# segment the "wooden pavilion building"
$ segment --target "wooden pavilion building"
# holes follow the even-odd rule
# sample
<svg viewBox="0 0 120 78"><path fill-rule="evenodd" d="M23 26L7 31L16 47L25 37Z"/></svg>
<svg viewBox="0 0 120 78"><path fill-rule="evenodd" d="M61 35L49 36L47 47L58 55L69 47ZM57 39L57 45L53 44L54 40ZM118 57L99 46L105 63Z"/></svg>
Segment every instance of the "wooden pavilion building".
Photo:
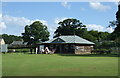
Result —
<svg viewBox="0 0 120 78"><path fill-rule="evenodd" d="M80 54L90 54L93 49L94 43L80 37L75 35L70 35L66 36L60 36L56 38L54 38L48 41L41 43L45 46L43 47L48 47L50 50L55 49L56 50L55 53L64 53L68 54L66 53Z"/></svg>

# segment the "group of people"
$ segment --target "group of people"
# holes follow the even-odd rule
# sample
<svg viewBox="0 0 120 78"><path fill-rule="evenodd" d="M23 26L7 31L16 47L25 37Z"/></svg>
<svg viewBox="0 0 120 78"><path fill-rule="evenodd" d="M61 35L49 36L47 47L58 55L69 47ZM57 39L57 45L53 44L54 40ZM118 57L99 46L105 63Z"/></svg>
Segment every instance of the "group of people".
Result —
<svg viewBox="0 0 120 78"><path fill-rule="evenodd" d="M55 49L49 50L49 48L47 46L44 51L44 49L42 49L42 53L49 54L55 54L53 53L57 50Z"/></svg>

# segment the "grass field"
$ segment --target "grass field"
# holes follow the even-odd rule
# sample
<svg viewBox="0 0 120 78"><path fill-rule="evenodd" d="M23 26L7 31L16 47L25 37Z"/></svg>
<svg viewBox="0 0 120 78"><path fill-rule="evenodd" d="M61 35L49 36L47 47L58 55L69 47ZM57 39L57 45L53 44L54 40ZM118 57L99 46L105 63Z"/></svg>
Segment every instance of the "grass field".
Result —
<svg viewBox="0 0 120 78"><path fill-rule="evenodd" d="M63 55L55 54L51 55L41 54L31 54L13 53L9 54L9 53L7 54L3 54L2 57L3 61L2 66L3 64L3 70L2 75L5 76L117 76L118 74L118 57L106 55L102 56L102 55L68 55Z"/></svg>

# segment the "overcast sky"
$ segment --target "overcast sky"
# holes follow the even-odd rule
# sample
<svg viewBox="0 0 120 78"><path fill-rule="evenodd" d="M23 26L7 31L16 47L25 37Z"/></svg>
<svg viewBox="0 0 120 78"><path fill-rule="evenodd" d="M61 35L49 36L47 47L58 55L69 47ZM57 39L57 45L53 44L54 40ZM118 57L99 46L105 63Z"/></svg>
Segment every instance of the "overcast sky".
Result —
<svg viewBox="0 0 120 78"><path fill-rule="evenodd" d="M0 24L0 28L1 34L4 33L14 35L21 35L21 33L25 31L24 30L25 25L28 25L32 23L37 20L40 21L44 24L48 26L48 29L51 34L50 34L51 36L50 37L52 38L54 32L58 26L58 22L63 20L67 18L75 18L79 20L85 25L87 26L88 30L96 30L106 32L104 31L111 32L114 30L111 28L107 28L108 24L109 26L109 21L116 20L115 15L117 11L118 7L117 8L117 3L113 2L101 2L103 3L97 2L96 3L90 2L5 2L3 3L2 4L2 15L0 12L0 20L2 16L2 21Z"/></svg>

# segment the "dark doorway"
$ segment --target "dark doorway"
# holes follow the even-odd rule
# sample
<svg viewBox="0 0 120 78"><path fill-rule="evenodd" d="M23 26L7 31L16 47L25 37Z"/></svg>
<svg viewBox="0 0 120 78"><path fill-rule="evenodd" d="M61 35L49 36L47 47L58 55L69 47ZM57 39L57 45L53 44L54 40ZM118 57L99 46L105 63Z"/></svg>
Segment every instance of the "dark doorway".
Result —
<svg viewBox="0 0 120 78"><path fill-rule="evenodd" d="M55 49L55 53L62 53L67 54L72 53L73 55L75 48L74 50L71 44L53 44L53 47L51 49L49 45L50 50Z"/></svg>
<svg viewBox="0 0 120 78"><path fill-rule="evenodd" d="M62 45L56 45L55 49L56 49L55 53L62 53Z"/></svg>

